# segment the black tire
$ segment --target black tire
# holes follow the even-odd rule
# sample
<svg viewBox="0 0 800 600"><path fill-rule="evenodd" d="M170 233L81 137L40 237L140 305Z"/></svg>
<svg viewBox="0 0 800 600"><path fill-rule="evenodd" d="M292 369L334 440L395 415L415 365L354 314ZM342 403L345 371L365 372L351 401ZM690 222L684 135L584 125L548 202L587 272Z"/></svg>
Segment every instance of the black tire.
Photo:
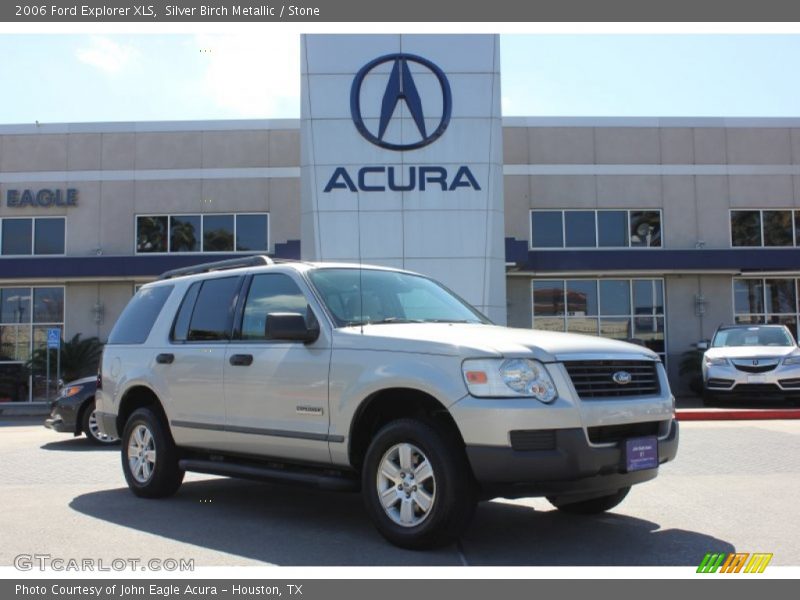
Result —
<svg viewBox="0 0 800 600"><path fill-rule="evenodd" d="M557 501L550 497L547 498L558 510L566 513L580 515L593 515L605 512L617 506L623 501L630 491L630 486L618 490L615 493L573 503Z"/></svg>
<svg viewBox="0 0 800 600"><path fill-rule="evenodd" d="M120 442L118 438L110 437L99 433L95 434L96 428L96 423L92 424L92 416L95 410L95 403L92 399L83 409L81 420L81 429L89 442L95 445L102 446L106 446Z"/></svg>
<svg viewBox="0 0 800 600"><path fill-rule="evenodd" d="M122 448L121 455L123 472L130 490L137 496L148 498L163 498L173 495L181 485L185 472L178 467L178 452L166 425L158 414L147 408L140 408L133 412L125 424L122 440ZM130 455L137 443L131 438L145 431L149 432L150 437L137 438L147 440L147 445L140 445L150 449L150 439L152 439L153 459L152 467L134 474Z"/></svg>
<svg viewBox="0 0 800 600"><path fill-rule="evenodd" d="M457 437L433 422L404 418L389 423L374 436L366 453L362 471L362 492L367 510L379 532L391 543L407 549L424 549L442 546L454 542L468 525L476 506L476 488L463 445ZM380 467L393 451L401 446L414 448L413 459L418 459L417 467L423 465L422 458L430 464L432 476L419 485L419 492L415 481L409 497L409 487L400 492L400 486L388 485L389 479L382 476L379 471ZM422 519L416 524L400 525L388 512L397 510L396 518L403 518L400 509L408 498L413 520ZM397 493L397 508L384 508L377 488L385 484L384 491ZM417 502L418 494L425 491L432 500L426 512ZM417 482L423 481L421 471L415 471L419 478Z"/></svg>

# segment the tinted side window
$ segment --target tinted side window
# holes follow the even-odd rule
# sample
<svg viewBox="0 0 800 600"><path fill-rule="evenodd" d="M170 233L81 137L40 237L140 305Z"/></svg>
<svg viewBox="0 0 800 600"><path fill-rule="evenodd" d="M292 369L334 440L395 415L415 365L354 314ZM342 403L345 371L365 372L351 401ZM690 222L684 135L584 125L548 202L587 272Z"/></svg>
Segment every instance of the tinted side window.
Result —
<svg viewBox="0 0 800 600"><path fill-rule="evenodd" d="M195 304L202 282L196 282L190 286L184 297L174 323L171 339L175 341L186 341L188 337L189 327L190 321Z"/></svg>
<svg viewBox="0 0 800 600"><path fill-rule="evenodd" d="M228 278L211 279L203 281L196 300L192 314L187 339L193 341L228 340L229 336L237 294L241 281L241 277L226 277Z"/></svg>
<svg viewBox="0 0 800 600"><path fill-rule="evenodd" d="M162 285L156 287L142 288L130 301L118 319L109 336L108 344L143 344L149 335L153 325L167 299L175 286L169 285Z"/></svg>
<svg viewBox="0 0 800 600"><path fill-rule="evenodd" d="M307 300L298 286L290 277L284 274L266 274L253 276L244 309L242 328L242 339L265 339L266 318L269 313L282 312L291 312L305 315L307 308Z"/></svg>

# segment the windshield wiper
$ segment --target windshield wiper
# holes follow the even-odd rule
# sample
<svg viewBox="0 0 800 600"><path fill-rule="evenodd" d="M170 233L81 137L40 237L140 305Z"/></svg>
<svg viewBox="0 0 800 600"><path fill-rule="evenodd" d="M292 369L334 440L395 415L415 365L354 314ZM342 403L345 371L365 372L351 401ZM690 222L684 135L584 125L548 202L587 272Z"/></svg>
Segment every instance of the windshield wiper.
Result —
<svg viewBox="0 0 800 600"><path fill-rule="evenodd" d="M356 326L382 324L415 323L422 323L426 321L418 319L411 319L396 317L386 317L386 318L375 320L361 320L347 321L344 326Z"/></svg>
<svg viewBox="0 0 800 600"><path fill-rule="evenodd" d="M478 321L470 321L466 319L427 319L423 322L438 323L468 323L472 322L474 323Z"/></svg>

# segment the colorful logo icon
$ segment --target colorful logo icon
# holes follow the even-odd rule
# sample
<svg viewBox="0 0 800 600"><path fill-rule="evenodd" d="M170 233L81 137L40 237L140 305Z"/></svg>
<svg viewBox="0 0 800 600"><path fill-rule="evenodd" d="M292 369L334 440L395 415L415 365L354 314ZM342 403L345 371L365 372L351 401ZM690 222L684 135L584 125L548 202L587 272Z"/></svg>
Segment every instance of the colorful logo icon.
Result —
<svg viewBox="0 0 800 600"><path fill-rule="evenodd" d="M696 573L763 573L773 557L773 553L707 553L704 557L697 569Z"/></svg>

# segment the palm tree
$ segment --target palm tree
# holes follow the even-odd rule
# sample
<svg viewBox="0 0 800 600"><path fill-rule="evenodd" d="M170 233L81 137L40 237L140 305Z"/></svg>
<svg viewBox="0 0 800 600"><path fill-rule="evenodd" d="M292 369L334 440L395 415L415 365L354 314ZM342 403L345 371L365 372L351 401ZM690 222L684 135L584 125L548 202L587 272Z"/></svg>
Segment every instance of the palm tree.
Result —
<svg viewBox="0 0 800 600"><path fill-rule="evenodd" d="M63 380L67 382L97 373L103 347L103 343L96 337L81 338L81 334L76 334L68 341L61 341L61 375ZM56 349L38 348L33 353L27 364L28 369L35 373L45 373L48 353L50 351L50 362L51 372L53 372L57 363Z"/></svg>

